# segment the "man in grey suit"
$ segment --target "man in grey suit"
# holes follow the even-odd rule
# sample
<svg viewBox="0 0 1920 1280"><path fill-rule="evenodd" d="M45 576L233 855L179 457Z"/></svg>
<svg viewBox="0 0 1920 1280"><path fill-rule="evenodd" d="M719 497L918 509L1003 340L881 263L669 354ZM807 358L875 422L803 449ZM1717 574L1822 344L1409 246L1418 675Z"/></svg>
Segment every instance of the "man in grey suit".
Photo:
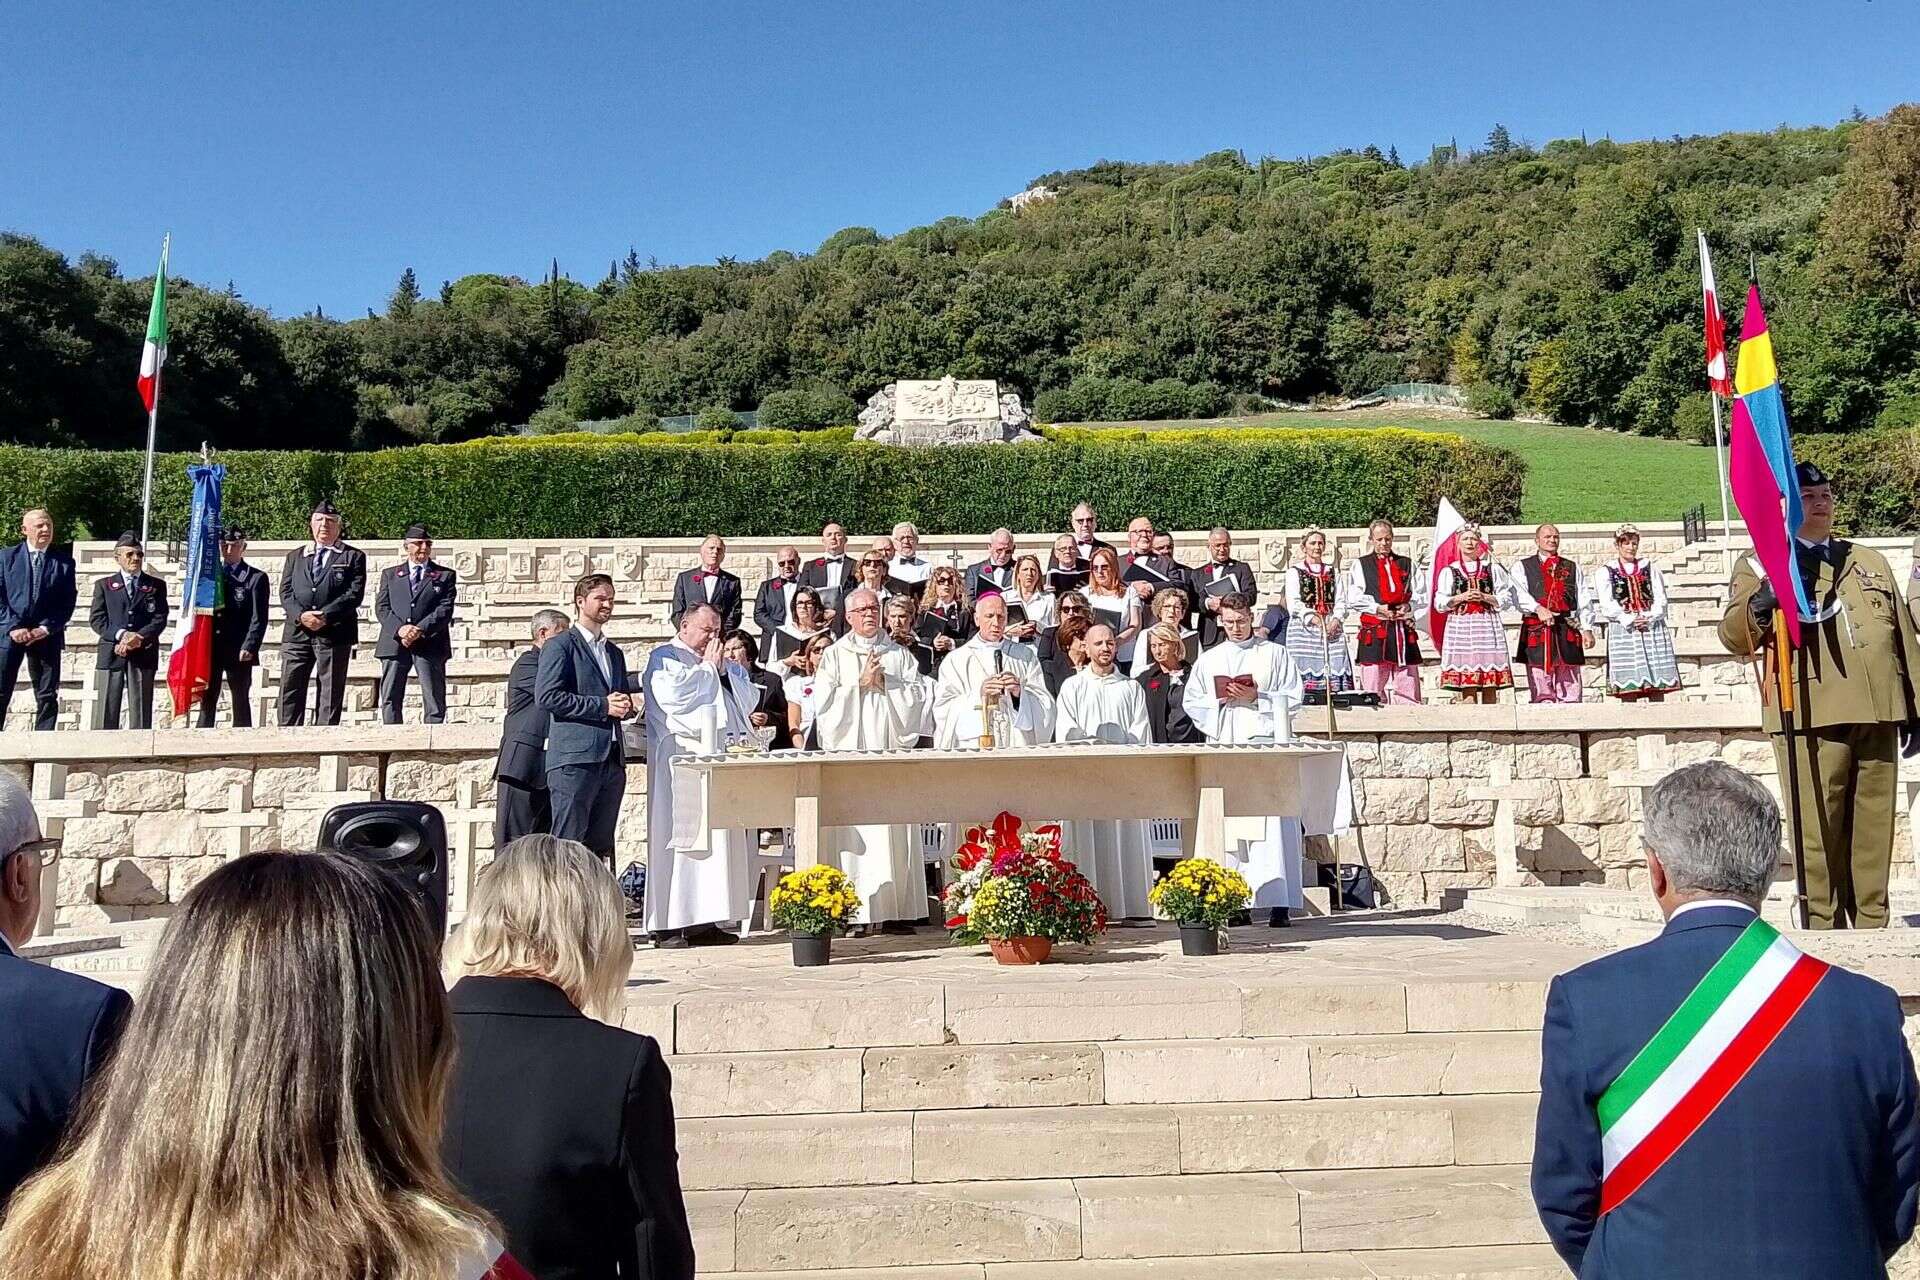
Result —
<svg viewBox="0 0 1920 1280"><path fill-rule="evenodd" d="M553 812L547 783L545 746L551 717L535 696L540 651L550 639L568 629L569 619L558 610L546 609L536 612L531 619L532 647L519 655L510 670L501 743L496 763L496 850L524 834L550 832Z"/></svg>
<svg viewBox="0 0 1920 1280"><path fill-rule="evenodd" d="M614 587L609 574L590 573L578 579L574 591L576 625L554 637L540 651L534 700L552 716L547 731L546 776L552 808L552 835L584 843L611 865L618 814L626 783L621 724L638 714L635 680L627 673L624 654L602 631L614 610Z"/></svg>

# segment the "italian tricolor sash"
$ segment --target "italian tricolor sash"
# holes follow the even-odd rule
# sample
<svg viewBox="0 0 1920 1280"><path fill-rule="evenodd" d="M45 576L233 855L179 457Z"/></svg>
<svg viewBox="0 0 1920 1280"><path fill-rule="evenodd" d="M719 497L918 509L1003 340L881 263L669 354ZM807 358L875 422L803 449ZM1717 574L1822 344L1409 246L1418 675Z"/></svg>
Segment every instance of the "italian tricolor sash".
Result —
<svg viewBox="0 0 1920 1280"><path fill-rule="evenodd" d="M1797 1015L1829 967L1801 953L1771 925L1756 917L1601 1097L1595 1107L1602 1133L1603 1167L1600 1213L1606 1214L1629 1198L1698 1130Z"/></svg>

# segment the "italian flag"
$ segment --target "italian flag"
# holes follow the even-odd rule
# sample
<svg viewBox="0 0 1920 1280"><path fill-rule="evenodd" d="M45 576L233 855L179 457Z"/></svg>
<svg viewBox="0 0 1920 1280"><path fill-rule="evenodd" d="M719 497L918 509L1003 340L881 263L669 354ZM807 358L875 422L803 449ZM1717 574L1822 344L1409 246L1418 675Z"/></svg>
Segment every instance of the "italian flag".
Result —
<svg viewBox="0 0 1920 1280"><path fill-rule="evenodd" d="M167 348L166 276L169 241L163 241L163 251L156 277L138 378L138 390L145 407L150 414L155 410L159 388L160 370L165 361Z"/></svg>
<svg viewBox="0 0 1920 1280"><path fill-rule="evenodd" d="M1602 1132L1603 1166L1600 1212L1606 1214L1629 1198L1706 1122L1798 1013L1828 970L1827 964L1802 954L1770 924L1756 918L1600 1098L1595 1107Z"/></svg>

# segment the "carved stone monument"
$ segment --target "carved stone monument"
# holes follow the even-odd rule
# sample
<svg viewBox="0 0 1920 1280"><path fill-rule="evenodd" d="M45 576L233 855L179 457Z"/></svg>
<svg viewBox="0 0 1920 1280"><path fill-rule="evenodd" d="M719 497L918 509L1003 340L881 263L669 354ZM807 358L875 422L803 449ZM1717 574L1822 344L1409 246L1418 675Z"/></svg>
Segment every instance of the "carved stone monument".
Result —
<svg viewBox="0 0 1920 1280"><path fill-rule="evenodd" d="M859 417L856 438L882 442L914 445L997 442L1039 437L1030 428L1031 419L1016 393L1000 393L996 380L958 380L949 376L936 380L904 380L888 385L873 395Z"/></svg>

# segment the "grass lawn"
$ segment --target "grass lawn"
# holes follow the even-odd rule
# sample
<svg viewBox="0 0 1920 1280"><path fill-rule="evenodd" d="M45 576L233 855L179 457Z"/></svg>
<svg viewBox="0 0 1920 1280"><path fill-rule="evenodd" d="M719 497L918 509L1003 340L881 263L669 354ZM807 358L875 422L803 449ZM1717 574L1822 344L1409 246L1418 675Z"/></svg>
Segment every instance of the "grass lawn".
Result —
<svg viewBox="0 0 1920 1280"><path fill-rule="evenodd" d="M1524 521L1554 520L1563 522L1673 521L1693 504L1705 505L1710 523L1718 524L1720 509L1713 450L1700 446L1584 428L1478 419L1463 414L1413 408L1382 408L1339 412L1276 413L1214 420L1080 424L1154 430L1242 426L1357 429L1383 426L1452 433L1516 451L1529 465L1522 512Z"/></svg>

